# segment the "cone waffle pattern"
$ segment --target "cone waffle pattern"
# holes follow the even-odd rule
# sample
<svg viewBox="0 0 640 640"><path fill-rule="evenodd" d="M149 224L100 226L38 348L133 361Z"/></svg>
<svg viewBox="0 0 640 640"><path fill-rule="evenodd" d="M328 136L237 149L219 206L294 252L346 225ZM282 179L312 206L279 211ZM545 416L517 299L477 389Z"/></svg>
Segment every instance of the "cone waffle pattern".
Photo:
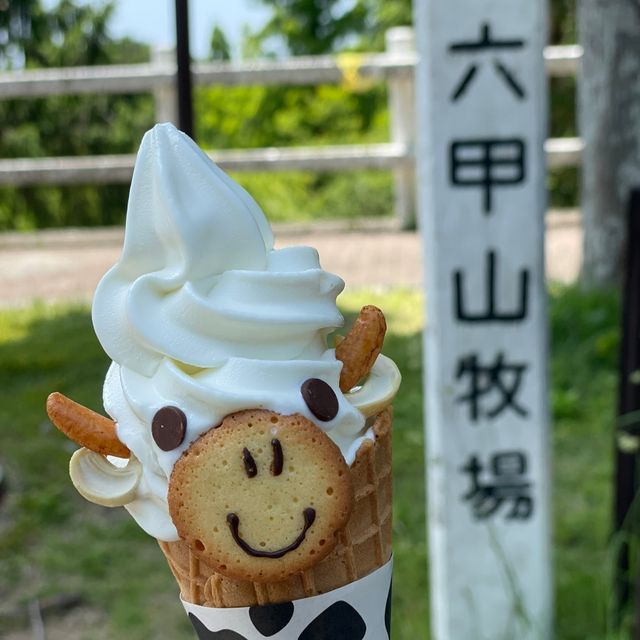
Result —
<svg viewBox="0 0 640 640"><path fill-rule="evenodd" d="M341 534L335 549L317 565L284 581L275 583L261 583L233 580L216 572L190 552L189 548L183 541L171 542L160 542L160 546L180 587L183 600L203 606L226 608L278 603L325 593L350 583L367 575L387 562L391 556L392 522L391 407L376 416L374 424L375 442L368 440L361 445L351 468L355 497L353 510L347 526Z"/></svg>

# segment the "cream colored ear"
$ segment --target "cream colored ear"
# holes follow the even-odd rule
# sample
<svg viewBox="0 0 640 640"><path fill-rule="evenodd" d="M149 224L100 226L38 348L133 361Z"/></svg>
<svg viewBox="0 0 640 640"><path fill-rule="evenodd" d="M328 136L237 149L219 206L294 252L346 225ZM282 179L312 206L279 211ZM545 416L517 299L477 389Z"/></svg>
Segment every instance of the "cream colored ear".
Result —
<svg viewBox="0 0 640 640"><path fill-rule="evenodd" d="M354 407L358 408L365 417L369 417L378 413L391 403L397 392L401 381L401 374L394 362L386 356L380 354L377 358L373 367L367 379L360 387L356 387L349 393L344 395Z"/></svg>
<svg viewBox="0 0 640 640"><path fill-rule="evenodd" d="M69 471L72 482L80 494L88 500L99 505L110 507L123 506L134 500L142 472L142 466L135 456L131 455L126 464L120 466L113 464L105 457L86 448L81 448L74 453L70 461Z"/></svg>

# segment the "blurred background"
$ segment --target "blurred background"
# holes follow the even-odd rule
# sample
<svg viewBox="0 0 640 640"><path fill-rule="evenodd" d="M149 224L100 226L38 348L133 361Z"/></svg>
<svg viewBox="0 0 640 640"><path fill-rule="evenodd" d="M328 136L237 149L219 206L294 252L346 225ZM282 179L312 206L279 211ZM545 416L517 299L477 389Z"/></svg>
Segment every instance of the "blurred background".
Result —
<svg viewBox="0 0 640 640"><path fill-rule="evenodd" d="M178 603L175 582L155 545L122 510L101 509L78 497L67 476L68 457L75 447L52 428L43 410L46 394L55 389L98 411L108 360L93 334L88 306L95 283L119 255L131 168L142 134L157 121L175 118L174 4L162 1L0 0L0 487L0 637L11 639L191 638L193 633ZM383 307L390 323L385 352L399 364L404 380L396 405L394 444L396 494L394 528L397 578L394 587L394 638L429 638L423 447L421 330L423 314L421 250L416 228L411 145L415 132L403 111L415 60L411 0L247 0L227 2L190 1L194 136L261 204L282 244L308 243L318 247L325 268L344 276L349 290L339 299L348 322L365 302ZM557 639L566 640L627 638L633 625L633 605L621 613L615 607L615 559L621 543L636 540L632 517L612 536L616 415L627 188L606 212L610 217L583 223L580 178L582 142L578 137L578 19L575 0L551 0L548 61L550 96L547 250L550 302L554 501L554 556ZM602 6L585 0L582 19L600 25ZM627 135L640 140L640 120L625 126ZM639 166L640 146L628 156Z"/></svg>
<svg viewBox="0 0 640 640"><path fill-rule="evenodd" d="M203 149L226 149L387 142L390 128L387 83L370 76L362 81L322 83L312 86L263 86L254 78L254 86L197 86L194 97L195 137ZM370 0L354 2L271 1L245 0L224 5L216 2L191 2L190 11L192 54L200 61L235 61L355 52L383 52L388 29L412 24L412 12L410 0ZM5 0L0 15L0 62L5 70L94 65L113 65L149 62L174 42L173 2L34 2L30 0ZM115 95L61 95L1 100L0 159L135 153L143 132L159 119L152 91L127 96L120 87ZM362 170L333 172L287 171L269 175L245 170L237 178L257 198L272 222L390 216L393 212L392 178L388 171ZM99 226L123 223L129 186L120 179L117 184L11 187L5 184L0 190L0 230L25 230L70 226ZM575 77L553 78L551 137L575 136ZM577 202L576 167L553 170L550 177L551 204L555 207L574 207ZM553 0L552 43L576 43L573 1ZM342 64L357 69L358 58L342 58Z"/></svg>

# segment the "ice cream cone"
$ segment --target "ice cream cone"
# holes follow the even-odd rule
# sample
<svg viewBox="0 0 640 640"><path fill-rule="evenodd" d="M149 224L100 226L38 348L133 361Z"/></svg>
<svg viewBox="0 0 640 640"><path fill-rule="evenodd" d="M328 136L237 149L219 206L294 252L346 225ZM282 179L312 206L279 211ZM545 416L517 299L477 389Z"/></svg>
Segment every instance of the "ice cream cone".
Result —
<svg viewBox="0 0 640 640"><path fill-rule="evenodd" d="M349 638L355 640L389 640L392 501L391 446L391 407L401 376L394 362L381 353L386 326L382 310L366 305L343 340L330 349L325 338L345 322L335 302L345 282L322 269L316 250L305 246L275 248L273 234L258 204L226 175L186 136L167 123L155 127L143 137L132 180L122 256L98 284L91 313L98 338L112 360L104 385L105 418L55 393L47 404L52 421L83 448L71 459L70 475L80 494L103 506L124 506L141 527L159 543L180 586L183 605L200 637L262 637ZM129 458L126 464L115 463L111 456ZM370 426L375 438L361 437Z"/></svg>
<svg viewBox="0 0 640 640"><path fill-rule="evenodd" d="M391 556L392 513L391 433L392 411L389 406L372 419L375 441L367 440L361 445L350 468L355 497L352 513L335 549L317 565L282 582L263 583L233 580L218 573L192 553L185 542L160 542L160 546L180 587L182 600L192 604L217 608L240 607L281 603L326 593L362 578L388 562Z"/></svg>

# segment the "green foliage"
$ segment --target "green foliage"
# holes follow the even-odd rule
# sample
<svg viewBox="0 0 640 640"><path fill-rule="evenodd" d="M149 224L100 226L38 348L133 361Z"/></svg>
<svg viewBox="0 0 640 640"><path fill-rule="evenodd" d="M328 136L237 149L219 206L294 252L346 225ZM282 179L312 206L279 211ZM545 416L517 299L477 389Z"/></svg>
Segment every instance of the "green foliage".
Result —
<svg viewBox="0 0 640 640"><path fill-rule="evenodd" d="M227 61L231 59L230 46L222 29L217 25L213 28L210 39L209 59L213 61Z"/></svg>
<svg viewBox="0 0 640 640"><path fill-rule="evenodd" d="M577 40L576 17L576 4L577 0L551 0L549 7L550 13L550 44L574 44Z"/></svg>
<svg viewBox="0 0 640 640"><path fill-rule="evenodd" d="M388 117L386 112L376 107L386 100L386 92L380 85L364 93L352 93L338 86L321 85L314 87L213 87L197 89L195 99L196 111L201 114L197 124L198 141L206 148L248 148L274 146L311 145L383 141L388 135Z"/></svg>
<svg viewBox="0 0 640 640"><path fill-rule="evenodd" d="M613 636L612 597L612 559L616 544L610 537L612 514L613 431L615 426L616 373L619 343L618 300L611 292L583 293L576 289L558 288L553 294L551 309L552 349L551 374L554 423L553 438L554 462L553 472L556 489L554 493L556 579L558 636L567 640L599 639ZM581 612L580 617L574 617L578 608Z"/></svg>
<svg viewBox="0 0 640 640"><path fill-rule="evenodd" d="M291 55L319 55L335 50L352 38L363 32L367 15L367 9L363 0L356 0L345 7L343 0L260 0L262 4L268 6L272 12L270 20L254 37L267 55L273 54L269 40L276 40L276 53L284 44Z"/></svg>
<svg viewBox="0 0 640 640"><path fill-rule="evenodd" d="M0 158L92 155L135 152L143 133L153 122L152 102L150 96L59 96L37 99L0 101ZM0 61L6 65L21 58L27 67L133 63L148 60L149 48L127 39L113 40L108 36L108 25L114 6L111 2L98 7L63 0L53 10L45 11L40 4L31 2L30 11L19 29L12 23L17 34L10 52L0 50ZM126 185L100 186L83 185L71 187L0 188L0 229L27 229L42 227L112 224L123 222L128 191Z"/></svg>
<svg viewBox="0 0 640 640"><path fill-rule="evenodd" d="M277 174L253 173L241 173L231 175L258 201L271 222L309 222L322 219L332 219L349 220L363 216L372 217L383 217L388 215L392 208L392 189L391 178L388 174L373 170L367 171L362 170L343 173L282 172Z"/></svg>
<svg viewBox="0 0 640 640"><path fill-rule="evenodd" d="M31 16L39 10L39 0L5 0L0 6L0 68L11 68L14 57L24 57L24 47L27 46L32 34L31 25Z"/></svg>
<svg viewBox="0 0 640 640"><path fill-rule="evenodd" d="M369 13L368 26L366 30L362 35L359 45L359 50L380 51L384 50L385 35L386 31L391 28L397 26L407 26L413 24L412 4L411 0L369 0Z"/></svg>
<svg viewBox="0 0 640 640"><path fill-rule="evenodd" d="M412 25L412 0L354 0L350 2L339 0L261 0L262 4L272 8L272 17L264 28L251 36L253 44L263 51L275 55L284 48L292 55L314 55L346 49L365 51L383 51L385 34L390 27Z"/></svg>
<svg viewBox="0 0 640 640"><path fill-rule="evenodd" d="M388 135L387 111L377 107L387 99L383 87L375 87L363 94L355 94L337 86L312 87L214 87L198 89L196 93L196 111L202 114L197 123L198 142L206 149L359 143L384 141ZM335 173L289 172L274 174L239 173L233 176L251 193L272 221L288 221L389 215L392 210L391 180L389 173L376 171L354 171Z"/></svg>

